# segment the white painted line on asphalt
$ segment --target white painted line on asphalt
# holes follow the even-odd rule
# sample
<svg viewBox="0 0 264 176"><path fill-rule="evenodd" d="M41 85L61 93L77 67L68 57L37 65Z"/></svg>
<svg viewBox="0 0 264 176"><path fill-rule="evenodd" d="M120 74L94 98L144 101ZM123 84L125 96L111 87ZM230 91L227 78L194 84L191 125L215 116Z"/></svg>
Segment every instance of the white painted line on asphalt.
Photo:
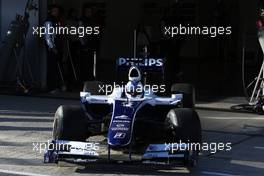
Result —
<svg viewBox="0 0 264 176"><path fill-rule="evenodd" d="M13 171L0 169L0 173L10 174L24 176L49 176L47 175L37 174L33 173L21 172Z"/></svg>
<svg viewBox="0 0 264 176"><path fill-rule="evenodd" d="M53 115L56 113L52 112L47 112L33 111L23 111L9 110L0 110L0 114L4 114L2 115L9 114L21 114L22 115L27 114L25 115L30 114L36 114L43 115L41 114Z"/></svg>
<svg viewBox="0 0 264 176"><path fill-rule="evenodd" d="M229 174L217 172L214 172L202 171L202 174L216 176L239 176L237 175Z"/></svg>
<svg viewBox="0 0 264 176"><path fill-rule="evenodd" d="M220 120L264 120L264 117L200 117L203 119L207 119Z"/></svg>
<svg viewBox="0 0 264 176"><path fill-rule="evenodd" d="M264 147L255 146L254 148L257 149L264 150Z"/></svg>

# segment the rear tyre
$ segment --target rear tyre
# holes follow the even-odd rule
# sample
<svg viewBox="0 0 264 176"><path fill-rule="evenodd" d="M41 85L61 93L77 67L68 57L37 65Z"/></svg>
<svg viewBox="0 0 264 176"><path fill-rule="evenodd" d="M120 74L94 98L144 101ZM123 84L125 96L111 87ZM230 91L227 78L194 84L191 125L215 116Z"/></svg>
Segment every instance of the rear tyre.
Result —
<svg viewBox="0 0 264 176"><path fill-rule="evenodd" d="M187 166L193 167L197 165L198 158L199 152L199 147L196 146L200 144L201 144L202 136L201 126L199 118L197 112L192 109L188 108L180 108L176 109L171 109L168 114L165 121L166 131L166 138L167 138L166 142L173 143L177 143L182 142L180 143L190 144L195 144L195 147L192 145L192 149L194 149L185 155L184 159L184 165Z"/></svg>
<svg viewBox="0 0 264 176"><path fill-rule="evenodd" d="M176 93L183 94L183 107L186 108L194 108L195 106L195 91L194 87L190 84L186 84L180 83L178 84L173 84L171 87L171 91L172 93Z"/></svg>
<svg viewBox="0 0 264 176"><path fill-rule="evenodd" d="M101 95L106 93L103 91L106 91L101 88L103 88L105 84L103 82L97 81L87 81L84 83L83 92L89 92L93 95Z"/></svg>
<svg viewBox="0 0 264 176"><path fill-rule="evenodd" d="M69 106L60 106L57 110L55 114L55 117L53 125L53 139L56 140L60 140L79 141L85 141L89 136L86 123L85 115L81 107Z"/></svg>

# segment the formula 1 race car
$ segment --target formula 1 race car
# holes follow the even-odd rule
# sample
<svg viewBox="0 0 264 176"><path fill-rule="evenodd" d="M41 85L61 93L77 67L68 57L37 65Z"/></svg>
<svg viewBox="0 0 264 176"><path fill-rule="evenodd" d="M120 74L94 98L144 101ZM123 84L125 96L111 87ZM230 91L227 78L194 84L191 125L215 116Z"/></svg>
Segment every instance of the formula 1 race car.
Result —
<svg viewBox="0 0 264 176"><path fill-rule="evenodd" d="M201 127L198 115L194 109L194 90L192 86L188 84L172 84L170 96L166 97L157 95L151 86L147 86L141 83L142 76L141 71L145 67L149 67L144 63L154 63L154 61L148 62L143 59L143 65L130 63L125 66L129 67L128 82L125 86L115 86L111 94L107 95L100 95L100 90L106 86L100 82L86 82L83 90L80 94L82 106L78 107L70 106L60 106L57 110L55 116L53 130L53 139L44 155L44 163L54 163L64 160L70 161L84 160L88 162L102 159L113 161L111 151L123 151L128 154L127 161L133 161L132 155L139 153L141 157L138 160L145 163L159 163L172 164L182 162L187 166L195 166L197 162L199 152L199 148L192 148L189 144L201 144ZM89 140L94 136L105 135L105 139L100 142ZM100 154L104 148L105 155ZM127 63L123 59L122 64ZM162 67L162 64L157 65Z"/></svg>

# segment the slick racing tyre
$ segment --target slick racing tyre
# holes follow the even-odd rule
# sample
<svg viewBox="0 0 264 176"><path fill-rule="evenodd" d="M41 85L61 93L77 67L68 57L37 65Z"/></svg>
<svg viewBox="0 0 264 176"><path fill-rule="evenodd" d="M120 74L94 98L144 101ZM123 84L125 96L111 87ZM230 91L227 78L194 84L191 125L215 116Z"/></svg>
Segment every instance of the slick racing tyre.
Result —
<svg viewBox="0 0 264 176"><path fill-rule="evenodd" d="M177 109L171 109L167 115L165 122L166 130L166 142L171 143L178 143L180 142L189 145L195 144L195 146L201 144L202 136L201 126L199 118L197 112L192 109L188 108L179 108ZM184 158L184 165L192 167L196 166L198 158L199 150L199 148L197 147L187 153Z"/></svg>
<svg viewBox="0 0 264 176"><path fill-rule="evenodd" d="M103 91L105 91L105 90L101 88L105 87L105 84L103 82L97 81L87 81L84 83L83 92L89 92L93 95L104 95L107 93Z"/></svg>
<svg viewBox="0 0 264 176"><path fill-rule="evenodd" d="M189 84L177 83L178 84L173 84L171 87L171 93L178 94L176 93L181 94L183 94L183 107L186 108L194 108L195 106L195 91L193 86Z"/></svg>
<svg viewBox="0 0 264 176"><path fill-rule="evenodd" d="M201 142L201 126L199 117L196 111L192 109L188 108L177 108L175 109L171 109L168 113L165 122L166 129L169 133L170 134L167 134L168 138L171 142L177 142L180 140L183 142Z"/></svg>
<svg viewBox="0 0 264 176"><path fill-rule="evenodd" d="M85 115L81 108L82 107L72 106L61 106L56 110L53 126L53 139L55 140L59 140L80 141L85 141L88 137L88 133L86 119Z"/></svg>

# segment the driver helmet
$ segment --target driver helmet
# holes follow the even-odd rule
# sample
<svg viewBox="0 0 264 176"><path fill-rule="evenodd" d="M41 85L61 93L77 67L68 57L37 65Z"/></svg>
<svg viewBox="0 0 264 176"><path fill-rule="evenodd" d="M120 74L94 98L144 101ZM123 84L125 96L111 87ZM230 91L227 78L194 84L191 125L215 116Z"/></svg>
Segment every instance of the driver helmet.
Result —
<svg viewBox="0 0 264 176"><path fill-rule="evenodd" d="M138 68L134 66L130 68L128 75L129 82L126 85L125 89L125 93L128 99L129 98L142 98L143 96L144 91L143 90L143 86L141 82L140 83L141 78L141 74Z"/></svg>

